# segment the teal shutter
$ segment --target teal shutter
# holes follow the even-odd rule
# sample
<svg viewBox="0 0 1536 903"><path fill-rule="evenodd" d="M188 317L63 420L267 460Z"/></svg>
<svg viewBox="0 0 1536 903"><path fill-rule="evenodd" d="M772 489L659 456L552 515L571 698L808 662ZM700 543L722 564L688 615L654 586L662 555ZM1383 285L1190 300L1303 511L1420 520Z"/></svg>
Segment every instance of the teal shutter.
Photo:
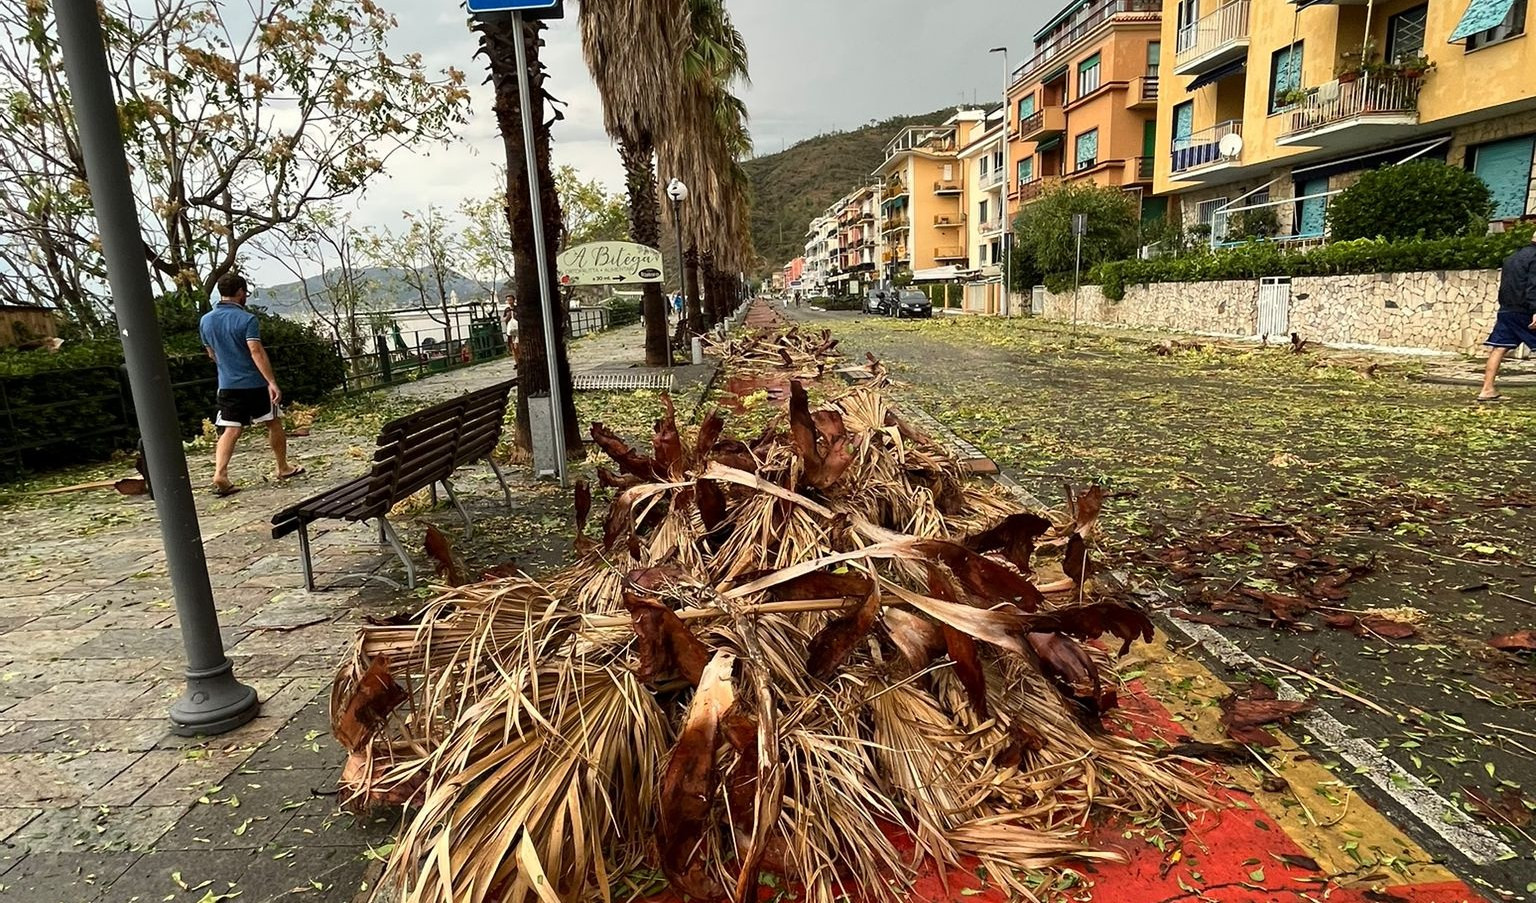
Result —
<svg viewBox="0 0 1536 903"><path fill-rule="evenodd" d="M1514 0L1471 0L1469 6L1449 39L1451 43L1462 41L1472 36L1500 25L1509 14L1514 4Z"/></svg>
<svg viewBox="0 0 1536 903"><path fill-rule="evenodd" d="M1536 155L1536 138L1524 137L1480 146L1475 150L1474 171L1490 188L1495 204L1495 217L1499 219L1521 217L1527 212L1527 203L1532 182L1533 155Z"/></svg>
<svg viewBox="0 0 1536 903"><path fill-rule="evenodd" d="M1317 195L1327 192L1330 182L1325 178L1306 181L1300 184L1298 195L1307 198L1299 203L1297 235L1303 237L1319 237L1324 234L1325 228L1327 199L1323 197L1306 197L1311 195Z"/></svg>

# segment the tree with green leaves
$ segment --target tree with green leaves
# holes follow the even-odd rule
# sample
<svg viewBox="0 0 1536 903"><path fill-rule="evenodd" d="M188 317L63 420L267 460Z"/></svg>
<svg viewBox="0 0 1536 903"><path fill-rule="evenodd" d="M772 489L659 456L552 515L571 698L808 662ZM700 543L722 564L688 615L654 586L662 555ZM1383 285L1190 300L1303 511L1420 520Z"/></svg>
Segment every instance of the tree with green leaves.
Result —
<svg viewBox="0 0 1536 903"><path fill-rule="evenodd" d="M1335 241L1383 238L1390 241L1446 238L1482 234L1495 210L1490 190L1477 174L1436 161L1416 161L1365 172L1356 183L1332 198L1326 213L1330 236Z"/></svg>
<svg viewBox="0 0 1536 903"><path fill-rule="evenodd" d="M628 235L628 218L624 196L608 191L600 181L583 179L578 171L569 165L562 165L553 174L563 216L563 235L560 247L564 249L597 241L624 241Z"/></svg>
<svg viewBox="0 0 1536 903"><path fill-rule="evenodd" d="M450 310L452 292L451 283L457 277L463 255L462 236L440 208L430 204L425 210L416 212L406 211L402 213L403 226L399 229L381 228L366 230L358 239L362 255L375 266L396 271L419 300L420 308L445 328L445 338L450 345L454 340L454 317Z"/></svg>
<svg viewBox="0 0 1536 903"><path fill-rule="evenodd" d="M183 292L205 305L219 277L233 270L253 240L301 220L308 208L360 193L401 149L454 138L470 99L461 71L430 71L420 54L392 54L389 44L397 20L372 0L257 0L233 7L213 0L106 0L100 10L142 225L145 255L161 293ZM0 0L0 88L7 96L7 122L0 134L0 176L13 194L0 208L0 295L53 305L85 324L102 321L107 302L84 165L68 100L56 30L49 4L35 0Z"/></svg>
<svg viewBox="0 0 1536 903"><path fill-rule="evenodd" d="M1062 183L1049 188L1035 201L1023 207L1014 222L1016 244L1023 273L1039 273L1049 285L1059 287L1069 285L1076 264L1078 243L1072 228L1074 214L1087 215L1087 228L1082 240L1082 271L1085 275L1095 264L1132 257L1137 249L1139 214L1135 198L1119 188L1097 186L1090 183Z"/></svg>

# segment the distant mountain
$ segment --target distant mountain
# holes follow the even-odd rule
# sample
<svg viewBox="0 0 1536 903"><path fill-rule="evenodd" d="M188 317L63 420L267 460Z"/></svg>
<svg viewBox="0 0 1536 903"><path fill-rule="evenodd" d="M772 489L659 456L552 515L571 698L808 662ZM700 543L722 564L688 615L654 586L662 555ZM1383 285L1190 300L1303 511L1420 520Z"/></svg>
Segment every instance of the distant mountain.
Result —
<svg viewBox="0 0 1536 903"><path fill-rule="evenodd" d="M744 166L753 186L752 231L755 248L773 269L802 254L809 222L842 196L864 183L884 158L884 147L900 129L910 125L941 124L956 111L952 107L921 115L895 117L854 130L830 133L803 141L783 151L747 161Z"/></svg>
<svg viewBox="0 0 1536 903"><path fill-rule="evenodd" d="M305 300L305 285L322 311L330 311L323 297L326 283L320 275L301 281L252 289L250 303L282 316L301 320L313 317L313 311ZM404 271L393 268L366 268L359 273L366 286L365 294L378 309L420 308L421 296L404 280ZM450 291L456 292L461 303L484 299L486 292L477 282L457 273L448 273L446 282Z"/></svg>

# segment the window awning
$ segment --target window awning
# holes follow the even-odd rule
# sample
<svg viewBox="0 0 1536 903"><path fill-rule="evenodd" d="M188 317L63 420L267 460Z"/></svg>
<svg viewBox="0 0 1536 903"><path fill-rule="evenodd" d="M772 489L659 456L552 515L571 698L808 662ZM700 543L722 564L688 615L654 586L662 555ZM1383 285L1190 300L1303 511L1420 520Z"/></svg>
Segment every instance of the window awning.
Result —
<svg viewBox="0 0 1536 903"><path fill-rule="evenodd" d="M1059 136L1036 143L1035 151L1041 153L1049 151L1059 147L1062 143L1062 138Z"/></svg>
<svg viewBox="0 0 1536 903"><path fill-rule="evenodd" d="M1449 39L1450 44L1463 41L1474 35L1498 26L1505 20L1514 4L1514 0L1472 0Z"/></svg>
<svg viewBox="0 0 1536 903"><path fill-rule="evenodd" d="M1066 77L1068 72L1068 65L1062 64L1037 80L1042 84L1048 84L1062 79Z"/></svg>
<svg viewBox="0 0 1536 903"><path fill-rule="evenodd" d="M1247 64L1245 59L1240 59L1236 61L1217 68L1192 80L1186 91L1191 92L1216 83L1227 78L1240 74L1245 73Z"/></svg>
<svg viewBox="0 0 1536 903"><path fill-rule="evenodd" d="M1449 147L1449 135L1359 154L1343 159L1293 169L1291 176L1298 182L1329 177L1339 174L1376 169L1401 163L1411 158L1417 160L1432 160L1445 163Z"/></svg>

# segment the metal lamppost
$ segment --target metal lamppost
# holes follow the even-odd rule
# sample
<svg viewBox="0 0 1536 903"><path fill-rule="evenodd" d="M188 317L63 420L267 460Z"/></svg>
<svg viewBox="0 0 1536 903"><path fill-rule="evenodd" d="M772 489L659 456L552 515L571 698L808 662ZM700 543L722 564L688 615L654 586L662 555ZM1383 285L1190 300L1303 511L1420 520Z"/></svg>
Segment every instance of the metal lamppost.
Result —
<svg viewBox="0 0 1536 903"><path fill-rule="evenodd" d="M249 722L260 711L256 690L237 681L223 647L169 373L149 280L141 232L95 0L54 0L65 69L104 254L136 413L142 438L187 661L185 694L169 708L173 732L185 736L222 734Z"/></svg>
<svg viewBox="0 0 1536 903"><path fill-rule="evenodd" d="M1003 258L1002 270L1003 278L1002 291L1003 311L1004 317L1011 317L1011 249L1012 227L1009 215L1008 198L1008 187L1011 176L1011 152L1009 132L1009 107L1008 90L1012 79L1008 63L1008 47L993 47L989 52L1002 54L1004 73L1002 119L1003 175L1003 188L1000 201L1001 213L1004 226L1002 246Z"/></svg>
<svg viewBox="0 0 1536 903"><path fill-rule="evenodd" d="M667 185L666 193L672 203L672 209L677 239L677 253L680 290L684 299L683 313L679 315L680 322L685 318L687 310L688 286L687 273L684 255L683 236L681 218L681 204L688 198L688 188L679 178L672 178Z"/></svg>

